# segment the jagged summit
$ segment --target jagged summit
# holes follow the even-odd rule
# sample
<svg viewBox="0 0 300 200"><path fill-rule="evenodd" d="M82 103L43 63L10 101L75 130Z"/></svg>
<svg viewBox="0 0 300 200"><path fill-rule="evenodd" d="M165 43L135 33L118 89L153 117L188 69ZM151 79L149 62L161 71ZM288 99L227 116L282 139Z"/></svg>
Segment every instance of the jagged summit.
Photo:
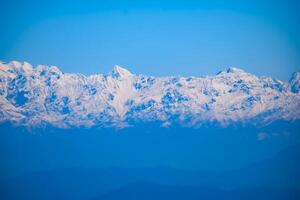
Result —
<svg viewBox="0 0 300 200"><path fill-rule="evenodd" d="M231 67L227 68L227 69L223 71L219 71L216 75L223 74L243 74L248 73L242 69L235 67Z"/></svg>
<svg viewBox="0 0 300 200"><path fill-rule="evenodd" d="M129 77L133 75L130 71L126 69L121 67L122 66L116 65L115 65L111 73L112 77L117 78L124 78Z"/></svg>
<svg viewBox="0 0 300 200"><path fill-rule="evenodd" d="M245 73L245 71L239 68L234 67L230 67L225 71L228 73Z"/></svg>
<svg viewBox="0 0 300 200"><path fill-rule="evenodd" d="M28 126L39 126L46 124L58 127L87 127L100 126L125 127L137 122L160 122L164 127L176 123L189 127L199 127L206 123L215 123L225 126L236 123L263 124L278 120L296 120L300 118L299 72L296 72L288 83L268 77L259 77L237 68L229 68L215 76L199 77L155 77L143 75L136 75L119 66L115 66L109 76L97 75L85 76L80 74L64 73L54 66L49 67L42 65L33 68L29 63L22 63L14 61L9 63L0 62L0 122L9 121L13 123Z"/></svg>

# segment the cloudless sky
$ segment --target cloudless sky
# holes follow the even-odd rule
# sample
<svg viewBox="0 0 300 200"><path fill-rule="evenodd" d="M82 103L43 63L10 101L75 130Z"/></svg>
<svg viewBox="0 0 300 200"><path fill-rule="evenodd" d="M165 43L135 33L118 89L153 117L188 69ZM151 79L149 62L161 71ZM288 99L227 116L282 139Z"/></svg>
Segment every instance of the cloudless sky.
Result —
<svg viewBox="0 0 300 200"><path fill-rule="evenodd" d="M7 61L13 60L26 61L35 64L57 65L63 72L78 72L86 74L101 73L108 73L115 64L126 67L135 73L141 73L151 75L182 75L189 76L212 75L231 66L238 67L255 74L272 76L284 80L288 80L292 72L300 70L300 3L294 0L261 1L253 0L236 1L232 0L182 1L124 1L101 1L91 0L79 1L75 0L69 1L47 0L43 1L23 0L12 0L8 1L1 1L0 20L1 29L0 34L0 60Z"/></svg>

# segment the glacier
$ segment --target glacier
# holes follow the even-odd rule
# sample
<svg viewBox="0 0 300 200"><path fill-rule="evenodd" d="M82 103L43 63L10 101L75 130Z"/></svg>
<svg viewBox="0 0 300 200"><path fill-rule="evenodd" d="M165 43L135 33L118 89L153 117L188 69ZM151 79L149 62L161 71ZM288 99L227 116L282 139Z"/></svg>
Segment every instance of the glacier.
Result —
<svg viewBox="0 0 300 200"><path fill-rule="evenodd" d="M58 67L39 65L35 67L26 62L12 61L8 63L0 62L0 123L8 122L17 126L34 127L43 127L48 125L59 128L86 127L103 127L124 128L133 126L137 123L143 123L154 122L159 123L161 127L167 127L177 124L183 127L198 128L212 123L224 127L236 124L242 125L249 124L256 126L263 126L276 121L295 121L300 119L300 72L295 72L287 83L270 77L259 77L241 69L232 67L213 76L193 77L172 76L158 77L132 73L128 70L116 65L111 72L107 74L84 75L77 73L64 73Z"/></svg>

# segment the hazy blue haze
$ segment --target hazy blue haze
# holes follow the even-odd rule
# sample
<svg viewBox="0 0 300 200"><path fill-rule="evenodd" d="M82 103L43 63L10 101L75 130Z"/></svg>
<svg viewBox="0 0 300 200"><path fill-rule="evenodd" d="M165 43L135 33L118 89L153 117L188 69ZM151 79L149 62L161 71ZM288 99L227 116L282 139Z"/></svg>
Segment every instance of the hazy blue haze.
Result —
<svg viewBox="0 0 300 200"><path fill-rule="evenodd" d="M54 129L50 127L46 129L35 129L28 133L25 129L12 127L7 124L0 124L0 153L2 165L0 167L0 196L4 199L87 199L94 197L98 199L166 199L171 196L175 199L200 199L199 195L206 199L299 199L299 146L299 122L292 123L278 122L266 127L234 127L223 129L214 126L198 129L187 129L176 127L165 129L150 124L117 131L110 129ZM289 131L290 137L274 137L262 141L257 139L257 132L261 131L272 132Z"/></svg>

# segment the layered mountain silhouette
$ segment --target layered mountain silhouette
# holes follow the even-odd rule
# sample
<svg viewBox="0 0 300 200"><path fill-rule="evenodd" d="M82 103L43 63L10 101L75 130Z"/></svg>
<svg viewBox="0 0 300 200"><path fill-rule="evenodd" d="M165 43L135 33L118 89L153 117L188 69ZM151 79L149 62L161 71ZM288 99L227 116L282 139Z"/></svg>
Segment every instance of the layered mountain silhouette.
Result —
<svg viewBox="0 0 300 200"><path fill-rule="evenodd" d="M95 199L107 200L128 199L226 199L276 199L280 200L289 199L299 199L300 191L299 185L300 181L299 160L299 146L292 146L282 151L272 158L259 162L254 163L242 169L222 172L185 170L166 168L107 168L103 169L89 168L76 168L60 169L28 173L21 176L0 182L0 192L3 199Z"/></svg>

